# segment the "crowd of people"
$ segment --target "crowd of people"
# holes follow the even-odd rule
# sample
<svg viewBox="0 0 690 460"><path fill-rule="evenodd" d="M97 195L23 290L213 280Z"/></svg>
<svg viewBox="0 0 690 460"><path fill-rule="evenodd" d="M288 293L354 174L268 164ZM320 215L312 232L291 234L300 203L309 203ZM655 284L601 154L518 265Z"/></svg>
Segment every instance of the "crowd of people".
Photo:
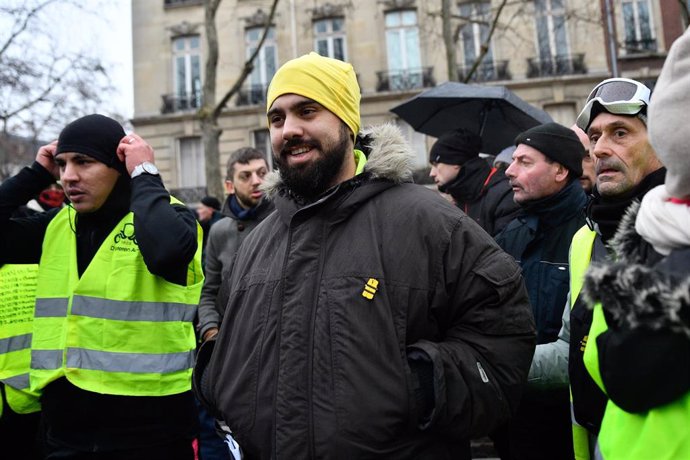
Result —
<svg viewBox="0 0 690 460"><path fill-rule="evenodd" d="M464 129L443 134L429 150L430 175L446 198L412 181L413 151L395 125L361 128L358 78L351 64L309 53L279 67L268 89L266 107L275 171L260 150L244 147L230 154L225 178L226 200L204 196L195 211L169 194L155 165L153 148L142 138L104 115L87 115L66 125L56 141L39 148L34 163L0 185L0 382L0 446L3 458L188 460L298 458L472 459L472 439L489 436L500 459L690 459L690 156L684 134L684 113L690 92L690 33L674 43L654 90L627 78L605 79L592 90L573 128L550 122L525 130L491 164L481 157L482 137Z"/></svg>

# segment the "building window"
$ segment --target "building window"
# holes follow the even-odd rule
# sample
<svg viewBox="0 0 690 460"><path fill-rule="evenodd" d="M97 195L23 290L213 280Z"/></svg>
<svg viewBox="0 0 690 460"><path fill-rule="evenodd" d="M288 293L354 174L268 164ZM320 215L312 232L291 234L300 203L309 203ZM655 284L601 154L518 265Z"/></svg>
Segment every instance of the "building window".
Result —
<svg viewBox="0 0 690 460"><path fill-rule="evenodd" d="M423 86L423 70L421 66L421 58L419 38L419 30L417 22L417 14L415 10L403 10L386 13L385 19L389 85L389 90L399 90L409 88L418 88Z"/></svg>
<svg viewBox="0 0 690 460"><path fill-rule="evenodd" d="M273 162L272 147L270 138L270 134L268 129L259 130L253 131L253 144L255 148L261 151L265 154L267 163L269 170L273 170Z"/></svg>
<svg viewBox="0 0 690 460"><path fill-rule="evenodd" d="M553 62L557 57L568 55L569 51L567 40L564 0L535 0L537 35L539 58L542 62Z"/></svg>
<svg viewBox="0 0 690 460"><path fill-rule="evenodd" d="M197 35L192 36L178 37L173 40L174 84L175 89L174 100L174 110L185 110L197 108L201 106L201 98L202 92L200 58L200 37Z"/></svg>
<svg viewBox="0 0 690 460"><path fill-rule="evenodd" d="M474 65L481 53L481 46L486 42L489 35L491 18L489 1L465 3L460 5L460 16L466 20L465 24L461 27L461 33L464 55L464 67L469 70ZM483 71L490 72L493 68L493 53L491 44L489 44L488 50L481 61L482 65L477 68L478 71ZM479 80L490 80L496 78L493 76L480 76Z"/></svg>
<svg viewBox="0 0 690 460"><path fill-rule="evenodd" d="M346 44L344 28L344 18L331 18L329 19L314 20L315 50L319 55L346 61Z"/></svg>
<svg viewBox="0 0 690 460"><path fill-rule="evenodd" d="M622 8L625 36L625 47L626 53L632 53L648 51L656 51L656 40L653 33L652 21L649 0L626 0L622 2Z"/></svg>
<svg viewBox="0 0 690 460"><path fill-rule="evenodd" d="M277 48L275 40L275 28L270 26L265 40L254 62L254 68L249 78L248 89L250 104L260 104L265 103L267 87L276 71L277 67ZM246 30L245 34L246 56L248 58L255 52L264 31L264 27L253 27Z"/></svg>
<svg viewBox="0 0 690 460"><path fill-rule="evenodd" d="M205 168L205 159L201 139L200 137L188 137L178 139L178 156L179 188L186 188L204 187L206 185Z"/></svg>

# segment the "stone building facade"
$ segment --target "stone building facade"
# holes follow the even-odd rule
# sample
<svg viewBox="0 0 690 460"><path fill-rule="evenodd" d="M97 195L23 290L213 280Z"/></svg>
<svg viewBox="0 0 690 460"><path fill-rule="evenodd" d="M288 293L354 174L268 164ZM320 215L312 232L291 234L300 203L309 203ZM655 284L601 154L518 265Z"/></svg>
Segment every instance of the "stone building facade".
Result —
<svg viewBox="0 0 690 460"><path fill-rule="evenodd" d="M619 75L641 80L653 86L670 45L683 31L681 4L678 0L530 0L516 2L492 1L451 2L451 24L455 42L454 55L459 77L463 80L487 43L487 51L468 82L508 87L526 101L548 112L556 122L572 125L591 87L617 70ZM351 62L356 70L362 93L362 126L389 121L399 123L417 152L417 165L421 170L426 167L427 151L434 139L413 131L405 122L397 119L390 109L425 89L450 79L442 32L441 0L281 0L255 68L239 93L229 101L219 120L223 132L220 139L221 166L234 149L249 145L270 151L265 113L265 90L275 70L285 61L312 51ZM206 49L203 0L132 0L135 111L132 123L136 131L152 143L166 184L189 203L205 193L206 180L200 126L195 114L200 105ZM232 86L264 29L272 2L268 0L223 0L216 19L220 52L217 77L218 99ZM500 12L491 39L487 39L499 8Z"/></svg>

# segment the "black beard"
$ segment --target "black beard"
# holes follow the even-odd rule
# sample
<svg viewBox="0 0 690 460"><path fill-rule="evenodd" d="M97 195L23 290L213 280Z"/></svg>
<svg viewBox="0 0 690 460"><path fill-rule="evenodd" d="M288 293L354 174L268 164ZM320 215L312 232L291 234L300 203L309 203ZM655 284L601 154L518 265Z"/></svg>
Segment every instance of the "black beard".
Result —
<svg viewBox="0 0 690 460"><path fill-rule="evenodd" d="M312 147L318 149L322 154L320 158L309 164L296 167L290 167L285 160L287 156L286 149L294 145L306 144L302 140L297 139L289 141L279 156L275 158L283 182L292 193L308 201L312 201L329 189L341 170L349 149L349 130L345 125L341 125L339 141L328 150L324 150L321 143L315 140L306 143Z"/></svg>

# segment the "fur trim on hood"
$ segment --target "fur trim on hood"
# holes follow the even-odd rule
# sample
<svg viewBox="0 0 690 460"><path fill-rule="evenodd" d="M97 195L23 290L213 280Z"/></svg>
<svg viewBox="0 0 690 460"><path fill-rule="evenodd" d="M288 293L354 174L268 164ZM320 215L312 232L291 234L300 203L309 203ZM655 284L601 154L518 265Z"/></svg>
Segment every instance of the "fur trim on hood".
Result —
<svg viewBox="0 0 690 460"><path fill-rule="evenodd" d="M363 171L373 179L384 179L397 183L410 182L412 178L413 161L415 154L397 126L391 123L387 123L379 126L370 127L362 131L360 135L363 149L368 159ZM264 181L261 188L269 199L274 197L283 184L279 170L275 170L265 176Z"/></svg>
<svg viewBox="0 0 690 460"><path fill-rule="evenodd" d="M593 306L597 301L601 303L610 326L626 327L630 329L645 328L653 330L670 330L690 337L690 276L679 279L657 268L644 265L639 250L642 239L635 231L634 227L640 203L636 201L627 211L611 244L618 257L617 262L610 264L592 264L587 272L584 283L582 293L587 304Z"/></svg>

